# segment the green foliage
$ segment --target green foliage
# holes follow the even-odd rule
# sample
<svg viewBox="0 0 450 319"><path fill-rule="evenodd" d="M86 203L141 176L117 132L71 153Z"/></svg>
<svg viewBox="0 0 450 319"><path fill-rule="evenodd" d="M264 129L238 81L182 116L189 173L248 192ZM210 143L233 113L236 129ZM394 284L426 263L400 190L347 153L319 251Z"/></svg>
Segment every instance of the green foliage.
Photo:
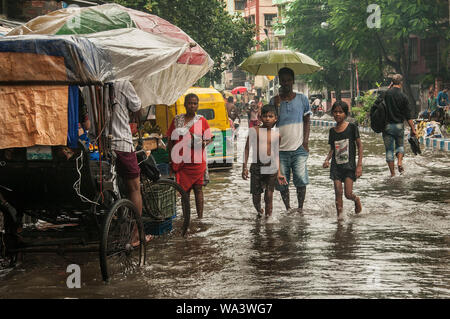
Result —
<svg viewBox="0 0 450 319"><path fill-rule="evenodd" d="M214 68L201 82L204 87L206 83L211 84L211 82L220 80L222 72L227 69L231 69L240 63L251 54L250 49L254 46L255 26L247 23L242 17L236 16L232 16L224 9L225 5L219 0L113 0L116 2L124 5L128 7L152 13L179 27L203 48L210 56L214 62Z"/></svg>
<svg viewBox="0 0 450 319"><path fill-rule="evenodd" d="M357 105L359 106L352 108L352 114L353 116L359 124L363 124L364 125L368 124L369 118L370 109L373 105L377 97L377 94L371 92L371 91L367 91L364 96L360 96L357 100Z"/></svg>
<svg viewBox="0 0 450 319"><path fill-rule="evenodd" d="M380 66L381 70L404 74L405 82L405 87L411 101L415 101L410 87L410 77L411 64L409 48L409 39L411 34L424 38L436 37L445 40L448 48L448 42L450 34L448 26L448 0L379 0L375 2L371 0L352 1L340 0L329 0L330 11L329 26L337 35L337 46L341 49L352 49L358 59ZM367 12L368 4L375 3L380 6L381 28L370 28L368 22L374 12ZM363 73L368 70L364 68Z"/></svg>
<svg viewBox="0 0 450 319"><path fill-rule="evenodd" d="M114 2L126 7L132 8L141 11L150 12L151 8L151 1L147 0L112 0L112 2Z"/></svg>
<svg viewBox="0 0 450 319"><path fill-rule="evenodd" d="M297 0L292 4L287 12L289 18L286 27L291 30L286 39L287 46L306 54L312 58L324 69L311 75L303 76L313 89L319 89L326 87L339 92L344 88L348 88L349 84L349 72L348 67L350 54L350 50L341 49L337 47L337 37L335 32L321 27L321 23L327 21L330 16L330 9L327 5L327 0Z"/></svg>
<svg viewBox="0 0 450 319"><path fill-rule="evenodd" d="M448 0L360 0L356 1L340 0L295 0L287 13L289 18L287 27L292 30L287 40L289 46L309 55L325 69L307 77L315 88L324 86L336 88L343 85L347 88L348 78L349 51L353 53L353 58L357 61L360 81L367 81L371 83L383 80L384 75L394 72L403 74L405 81L404 85L411 101L414 101L410 84L411 79L410 75L411 65L409 50L408 46L410 35L414 35L424 38L434 37L443 40L444 46L441 50L440 70L435 71L434 75L448 79L447 58L450 51L450 30L448 26ZM367 9L370 4L376 4L380 6L381 28L370 28L368 22L374 22L373 17L374 12ZM322 22L328 22L328 27L324 29L320 27Z"/></svg>

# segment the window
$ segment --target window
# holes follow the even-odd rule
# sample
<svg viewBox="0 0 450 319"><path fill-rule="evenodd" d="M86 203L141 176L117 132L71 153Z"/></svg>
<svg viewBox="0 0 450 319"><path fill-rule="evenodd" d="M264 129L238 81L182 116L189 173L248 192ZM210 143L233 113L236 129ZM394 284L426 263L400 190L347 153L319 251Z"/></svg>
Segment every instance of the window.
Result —
<svg viewBox="0 0 450 319"><path fill-rule="evenodd" d="M278 17L277 16L276 14L264 14L264 25L266 26L270 26L268 27L272 26L274 18Z"/></svg>
<svg viewBox="0 0 450 319"><path fill-rule="evenodd" d="M197 114L202 115L207 120L213 120L215 118L215 114L213 109L198 109L197 112Z"/></svg>
<svg viewBox="0 0 450 319"><path fill-rule="evenodd" d="M245 8L245 2L247 1L243 0L235 0L235 10L244 10Z"/></svg>

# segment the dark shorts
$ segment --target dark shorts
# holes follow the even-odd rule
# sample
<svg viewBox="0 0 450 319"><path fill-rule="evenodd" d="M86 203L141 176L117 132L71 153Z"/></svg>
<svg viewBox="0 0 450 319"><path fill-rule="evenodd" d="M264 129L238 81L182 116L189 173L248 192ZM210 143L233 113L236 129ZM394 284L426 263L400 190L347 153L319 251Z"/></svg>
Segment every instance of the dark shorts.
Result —
<svg viewBox="0 0 450 319"><path fill-rule="evenodd" d="M251 175L250 180L250 194L262 194L265 190L273 192L277 181L277 173L273 174L261 174L260 166L251 163L250 170Z"/></svg>
<svg viewBox="0 0 450 319"><path fill-rule="evenodd" d="M354 181L356 181L356 177L355 170L346 170L330 169L330 179L335 180L339 180L342 182L344 182L347 177L351 178Z"/></svg>
<svg viewBox="0 0 450 319"><path fill-rule="evenodd" d="M125 179L134 179L140 176L140 169L138 165L136 154L133 152L123 152L115 150L116 156L116 166L117 174L121 177Z"/></svg>

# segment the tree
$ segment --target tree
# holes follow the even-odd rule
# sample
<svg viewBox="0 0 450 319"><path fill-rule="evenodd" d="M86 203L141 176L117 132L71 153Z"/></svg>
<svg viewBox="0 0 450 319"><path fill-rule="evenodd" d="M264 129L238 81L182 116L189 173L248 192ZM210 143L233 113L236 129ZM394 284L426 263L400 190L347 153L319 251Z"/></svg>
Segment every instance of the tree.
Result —
<svg viewBox="0 0 450 319"><path fill-rule="evenodd" d="M305 77L313 88L319 89L326 87L335 91L337 100L341 98L341 90L348 88L349 78L349 72L348 68L350 55L349 50L340 49L337 45L337 36L335 31L320 25L330 18L330 9L327 5L327 0L298 0L293 3L287 12L288 21L285 26L290 31L286 38L287 45L292 48L306 54L315 60L318 64L322 66L323 70Z"/></svg>
<svg viewBox="0 0 450 319"><path fill-rule="evenodd" d="M441 59L445 59L445 63L440 63L443 67L435 73L448 74L446 68L449 45L450 32L448 28L448 0L376 0L377 7L370 4L375 1L367 0L352 2L344 0L329 0L330 12L329 22L331 30L337 34L337 44L340 50L352 49L358 56L368 60L381 60L384 69L389 68L395 72L404 75L404 86L410 102L415 106L415 101L411 87L412 78L410 73L412 62L410 53L411 49L411 34L424 38L434 37L442 40L446 45Z"/></svg>
<svg viewBox="0 0 450 319"><path fill-rule="evenodd" d="M211 83L219 80L223 71L237 65L250 55L250 50L254 45L255 28L254 25L247 24L244 19L238 16L233 17L225 10L225 6L220 0L113 0L123 5L129 7L154 14L179 27L201 46L210 56L214 62L214 69L206 75L207 81L201 81Z"/></svg>

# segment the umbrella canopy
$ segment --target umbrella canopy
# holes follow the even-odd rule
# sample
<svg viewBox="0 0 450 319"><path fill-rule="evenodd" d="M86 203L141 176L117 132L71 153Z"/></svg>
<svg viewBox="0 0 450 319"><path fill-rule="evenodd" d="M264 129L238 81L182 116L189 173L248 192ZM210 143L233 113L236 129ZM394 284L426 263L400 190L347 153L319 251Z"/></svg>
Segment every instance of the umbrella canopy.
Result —
<svg viewBox="0 0 450 319"><path fill-rule="evenodd" d="M213 62L207 53L186 34L179 28L156 16L121 6L117 4L106 4L100 6L67 8L52 12L44 16L40 16L12 30L8 35L35 34L74 34L81 35L94 34L100 32L121 29L137 29L142 30L141 39L147 35L160 37L170 42L177 42L182 43L186 46L184 51L171 66L163 69L158 72L142 77L142 72L139 72L139 77L131 73L127 77L133 84L144 105L157 104L173 104L186 90L211 69ZM125 47L123 51L132 56L138 54L142 40L137 39ZM111 37L111 42L120 47L120 42Z"/></svg>
<svg viewBox="0 0 450 319"><path fill-rule="evenodd" d="M240 87L236 87L230 92L233 94L241 94L245 92L247 92L247 88L243 86L238 86Z"/></svg>
<svg viewBox="0 0 450 319"><path fill-rule="evenodd" d="M253 54L240 64L240 68L255 75L272 75L274 76L278 74L278 70L284 67L287 67L292 69L296 75L301 74L308 74L313 73L321 69L320 65L307 55L289 50L270 50L268 51L260 51Z"/></svg>

